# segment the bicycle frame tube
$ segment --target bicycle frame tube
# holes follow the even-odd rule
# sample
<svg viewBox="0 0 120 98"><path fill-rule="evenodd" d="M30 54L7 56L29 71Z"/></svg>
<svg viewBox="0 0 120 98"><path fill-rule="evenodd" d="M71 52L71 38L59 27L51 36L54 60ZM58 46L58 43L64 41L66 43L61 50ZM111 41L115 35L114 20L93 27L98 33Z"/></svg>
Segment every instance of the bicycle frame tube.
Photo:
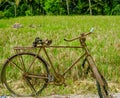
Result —
<svg viewBox="0 0 120 98"><path fill-rule="evenodd" d="M64 76L67 72L75 66L80 60L81 59L86 55L85 53L80 57L69 67L68 66L68 70L67 68L62 75Z"/></svg>
<svg viewBox="0 0 120 98"><path fill-rule="evenodd" d="M44 46L46 48L84 48L81 46ZM38 46L36 47L15 47L12 49L17 50L24 50L28 49L29 50L37 48L43 48L43 46Z"/></svg>
<svg viewBox="0 0 120 98"><path fill-rule="evenodd" d="M57 74L56 70L55 69L51 60L45 48L46 47L42 47L47 57L52 68L55 74Z"/></svg>

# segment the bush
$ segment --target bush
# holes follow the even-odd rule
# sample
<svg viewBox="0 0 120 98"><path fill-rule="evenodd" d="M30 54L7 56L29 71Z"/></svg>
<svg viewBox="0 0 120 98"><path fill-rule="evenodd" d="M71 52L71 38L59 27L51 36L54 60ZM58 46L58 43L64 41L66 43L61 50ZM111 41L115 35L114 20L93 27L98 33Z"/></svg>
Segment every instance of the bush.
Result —
<svg viewBox="0 0 120 98"><path fill-rule="evenodd" d="M65 13L65 9L61 6L61 2L58 0L47 0L47 2L45 2L45 7L44 8L47 14L50 15L60 15Z"/></svg>
<svg viewBox="0 0 120 98"><path fill-rule="evenodd" d="M3 18L4 18L4 12L0 11L0 19Z"/></svg>
<svg viewBox="0 0 120 98"><path fill-rule="evenodd" d="M116 5L112 11L112 15L120 15L120 4Z"/></svg>
<svg viewBox="0 0 120 98"><path fill-rule="evenodd" d="M10 6L9 8L4 10L4 13L5 17L9 18L10 17L14 17L15 15L14 10L14 6Z"/></svg>
<svg viewBox="0 0 120 98"><path fill-rule="evenodd" d="M5 17L9 18L10 17L14 17L14 13L13 15L9 10L5 10L4 13Z"/></svg>
<svg viewBox="0 0 120 98"><path fill-rule="evenodd" d="M26 10L28 11L25 11L26 16L32 16L32 14L30 10Z"/></svg>

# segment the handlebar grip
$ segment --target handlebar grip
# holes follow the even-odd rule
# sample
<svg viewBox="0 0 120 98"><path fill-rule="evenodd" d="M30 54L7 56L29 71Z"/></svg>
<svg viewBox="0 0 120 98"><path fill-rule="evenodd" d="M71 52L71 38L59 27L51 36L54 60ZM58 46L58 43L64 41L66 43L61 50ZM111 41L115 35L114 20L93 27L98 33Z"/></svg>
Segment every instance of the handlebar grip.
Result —
<svg viewBox="0 0 120 98"><path fill-rule="evenodd" d="M91 28L90 32L91 34L94 30L94 28Z"/></svg>

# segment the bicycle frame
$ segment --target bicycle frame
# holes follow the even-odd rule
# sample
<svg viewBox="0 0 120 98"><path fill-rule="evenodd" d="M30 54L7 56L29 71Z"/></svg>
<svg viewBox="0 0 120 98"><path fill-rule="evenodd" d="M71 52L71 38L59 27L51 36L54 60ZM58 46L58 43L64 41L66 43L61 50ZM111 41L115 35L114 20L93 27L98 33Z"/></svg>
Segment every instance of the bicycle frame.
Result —
<svg viewBox="0 0 120 98"><path fill-rule="evenodd" d="M83 47L75 46L40 46L40 48L42 48L45 54L46 55L51 67L52 67L53 70L56 75L57 73L55 69L51 59L50 58L48 53L47 52L46 48L81 48ZM62 76L63 76L71 69L76 65L79 60L80 62L80 59L84 57L86 54L85 52L84 54L75 60L75 62L74 62L63 72Z"/></svg>
<svg viewBox="0 0 120 98"><path fill-rule="evenodd" d="M15 50L24 49L22 50L26 49L30 49L39 48L39 50L37 54L35 55L39 55L41 51L42 50L43 50L49 62L49 64L54 72L55 77L57 77L58 73L56 71L53 62L52 64L52 60L51 60L49 55L46 49L49 48L79 48L80 50L80 48L84 50L84 54L83 52L82 56L78 57L71 65L70 64L68 68L66 68L66 71L65 69L61 76L64 77L66 73L74 67L81 59L85 57L86 59L87 56L91 56L90 55L89 51L85 42L86 38L84 37L82 38L75 38L71 40L66 40L65 38L65 41L72 41L78 39L80 43L80 46L53 46L49 45L51 46L46 45L42 45L35 47L14 47Z"/></svg>

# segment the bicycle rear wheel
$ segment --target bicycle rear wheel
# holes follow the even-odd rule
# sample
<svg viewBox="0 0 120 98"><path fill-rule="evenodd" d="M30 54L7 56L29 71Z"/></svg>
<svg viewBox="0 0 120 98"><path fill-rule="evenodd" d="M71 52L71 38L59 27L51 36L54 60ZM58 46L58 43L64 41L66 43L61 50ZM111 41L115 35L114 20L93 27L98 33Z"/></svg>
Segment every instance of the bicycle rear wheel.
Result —
<svg viewBox="0 0 120 98"><path fill-rule="evenodd" d="M98 93L100 98L109 98L108 87L107 81L105 79L100 72L99 72L93 59L91 56L89 56L84 60L87 60L83 62L87 62L89 65L90 70L92 71L93 75L96 80L96 82Z"/></svg>
<svg viewBox="0 0 120 98"><path fill-rule="evenodd" d="M35 54L31 53L19 53L17 54L16 54L12 56L7 60L3 66L1 74L1 80L2 82L9 91L15 96L37 96L47 85L48 80L47 78L49 74L48 66L45 60L43 59L39 56ZM46 79L44 78L38 78L40 76L45 77L46 77ZM30 76L25 76L27 75L32 75ZM35 76L39 76L37 77L35 77ZM34 76L33 78L32 76L33 76Z"/></svg>

